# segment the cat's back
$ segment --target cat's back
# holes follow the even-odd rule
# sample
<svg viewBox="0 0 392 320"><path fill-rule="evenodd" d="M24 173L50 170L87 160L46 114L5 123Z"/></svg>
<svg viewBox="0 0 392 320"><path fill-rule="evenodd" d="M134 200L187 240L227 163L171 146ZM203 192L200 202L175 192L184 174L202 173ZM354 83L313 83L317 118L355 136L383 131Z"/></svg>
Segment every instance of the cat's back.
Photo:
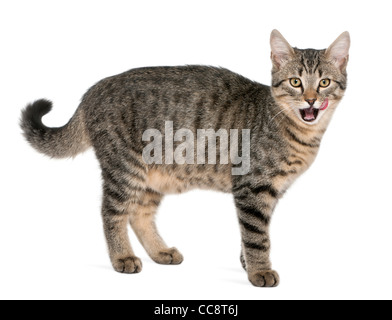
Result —
<svg viewBox="0 0 392 320"><path fill-rule="evenodd" d="M104 79L91 88L83 98L83 103L86 107L87 117L102 118L108 113L117 114L121 113L123 118L132 119L134 126L140 129L151 128L161 128L165 120L172 120L181 128L196 128L195 125L203 126L198 128L225 128L233 118L253 117L256 111L271 100L270 87L257 83L227 69L214 67L192 65L194 66L162 67L150 67L133 69L121 74ZM224 117L222 124L222 113Z"/></svg>
<svg viewBox="0 0 392 320"><path fill-rule="evenodd" d="M140 85L144 86L147 84L151 87L157 87L171 90L176 89L188 90L197 89L202 90L225 89L229 91L256 85L256 83L242 76L227 69L209 66L191 65L186 66L162 67L150 67L134 69L128 71L118 76L131 83L136 87Z"/></svg>
<svg viewBox="0 0 392 320"><path fill-rule="evenodd" d="M133 69L118 75L106 78L102 80L92 87L86 94L84 99L95 99L108 100L110 96L111 102L116 102L120 99L126 99L139 100L144 98L169 99L173 102L178 103L186 98L198 98L209 99L213 102L217 103L219 99L226 98L235 98L239 96L245 97L246 93L251 90L258 91L263 91L265 95L269 93L269 87L250 80L242 76L227 69L207 66L189 65L191 66L163 67L149 67Z"/></svg>

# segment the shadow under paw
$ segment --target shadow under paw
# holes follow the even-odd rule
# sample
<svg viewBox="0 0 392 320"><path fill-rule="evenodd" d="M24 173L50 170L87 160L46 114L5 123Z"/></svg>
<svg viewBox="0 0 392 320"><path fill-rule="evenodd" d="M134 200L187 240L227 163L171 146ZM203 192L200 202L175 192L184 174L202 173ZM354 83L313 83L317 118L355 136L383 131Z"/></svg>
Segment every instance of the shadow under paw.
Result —
<svg viewBox="0 0 392 320"><path fill-rule="evenodd" d="M279 285L280 279L278 273L275 271L270 270L267 270L263 271L259 271L249 274L249 279L252 284L257 287L276 287Z"/></svg>
<svg viewBox="0 0 392 320"><path fill-rule="evenodd" d="M159 264L170 265L178 265L182 263L184 259L181 253L175 248L169 248L171 249L162 250L152 257L152 258L155 262Z"/></svg>
<svg viewBox="0 0 392 320"><path fill-rule="evenodd" d="M113 266L115 270L116 271L120 273L131 274L138 273L142 271L142 263L140 259L136 257L128 257L121 259L117 259L112 262Z"/></svg>

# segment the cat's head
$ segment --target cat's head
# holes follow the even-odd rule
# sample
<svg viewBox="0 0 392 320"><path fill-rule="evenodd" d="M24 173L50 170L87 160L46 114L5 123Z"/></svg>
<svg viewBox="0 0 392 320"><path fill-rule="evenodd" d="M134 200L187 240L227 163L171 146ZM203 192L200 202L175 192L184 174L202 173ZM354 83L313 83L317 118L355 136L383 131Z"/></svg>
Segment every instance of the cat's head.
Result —
<svg viewBox="0 0 392 320"><path fill-rule="evenodd" d="M320 122L323 117L329 118L344 94L347 82L347 77L346 68L349 58L350 36L348 32L344 32L327 50L320 50L308 49L302 50L293 48L277 30L273 30L271 36L271 47L272 51L271 58L273 63L272 78L272 93L276 102L282 107L287 115L304 125L314 125Z"/></svg>

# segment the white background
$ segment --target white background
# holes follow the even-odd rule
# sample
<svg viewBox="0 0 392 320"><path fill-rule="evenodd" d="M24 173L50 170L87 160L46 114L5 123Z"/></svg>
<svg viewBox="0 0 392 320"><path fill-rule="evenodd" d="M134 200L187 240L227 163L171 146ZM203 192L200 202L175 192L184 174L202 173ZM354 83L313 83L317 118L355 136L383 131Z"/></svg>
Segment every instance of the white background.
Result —
<svg viewBox="0 0 392 320"><path fill-rule="evenodd" d="M22 1L14 0L0 3L0 68L1 114L0 295L1 299L303 299L390 299L392 282L391 142L391 78L392 70L390 1L120 1ZM113 272L107 255L100 216L101 182L97 160L91 150L73 160L51 160L35 152L22 138L18 125L21 108L40 97L54 100L54 111L43 119L48 126L62 126L71 117L85 91L99 79L138 67L160 65L206 64L225 67L262 83L270 84L269 35L273 28L279 29L291 44L300 48L327 48L343 31L350 30L352 41L348 90L330 126L315 164L289 191L276 210L272 226L272 262L281 277L281 286L275 289L252 288L239 263L240 241L233 200L230 195L197 191L184 195L167 197L160 210L158 225L167 243L180 249L186 258L182 266L159 266L151 261L132 234L131 238L136 253L144 262L144 271L137 275L123 275Z"/></svg>

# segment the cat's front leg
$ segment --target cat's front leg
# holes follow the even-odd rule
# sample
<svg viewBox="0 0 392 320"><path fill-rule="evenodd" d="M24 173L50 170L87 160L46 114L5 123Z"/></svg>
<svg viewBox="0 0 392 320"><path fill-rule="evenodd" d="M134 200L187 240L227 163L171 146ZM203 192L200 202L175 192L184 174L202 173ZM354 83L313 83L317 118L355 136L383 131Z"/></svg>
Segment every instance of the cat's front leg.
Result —
<svg viewBox="0 0 392 320"><path fill-rule="evenodd" d="M249 279L252 284L259 287L275 287L279 285L279 276L277 272L272 270L270 258L270 244L269 227L273 211L276 205L279 194L274 188L267 184L255 185L251 183L245 183L234 187L233 191L241 228L242 244L242 248L241 261L248 274Z"/></svg>

